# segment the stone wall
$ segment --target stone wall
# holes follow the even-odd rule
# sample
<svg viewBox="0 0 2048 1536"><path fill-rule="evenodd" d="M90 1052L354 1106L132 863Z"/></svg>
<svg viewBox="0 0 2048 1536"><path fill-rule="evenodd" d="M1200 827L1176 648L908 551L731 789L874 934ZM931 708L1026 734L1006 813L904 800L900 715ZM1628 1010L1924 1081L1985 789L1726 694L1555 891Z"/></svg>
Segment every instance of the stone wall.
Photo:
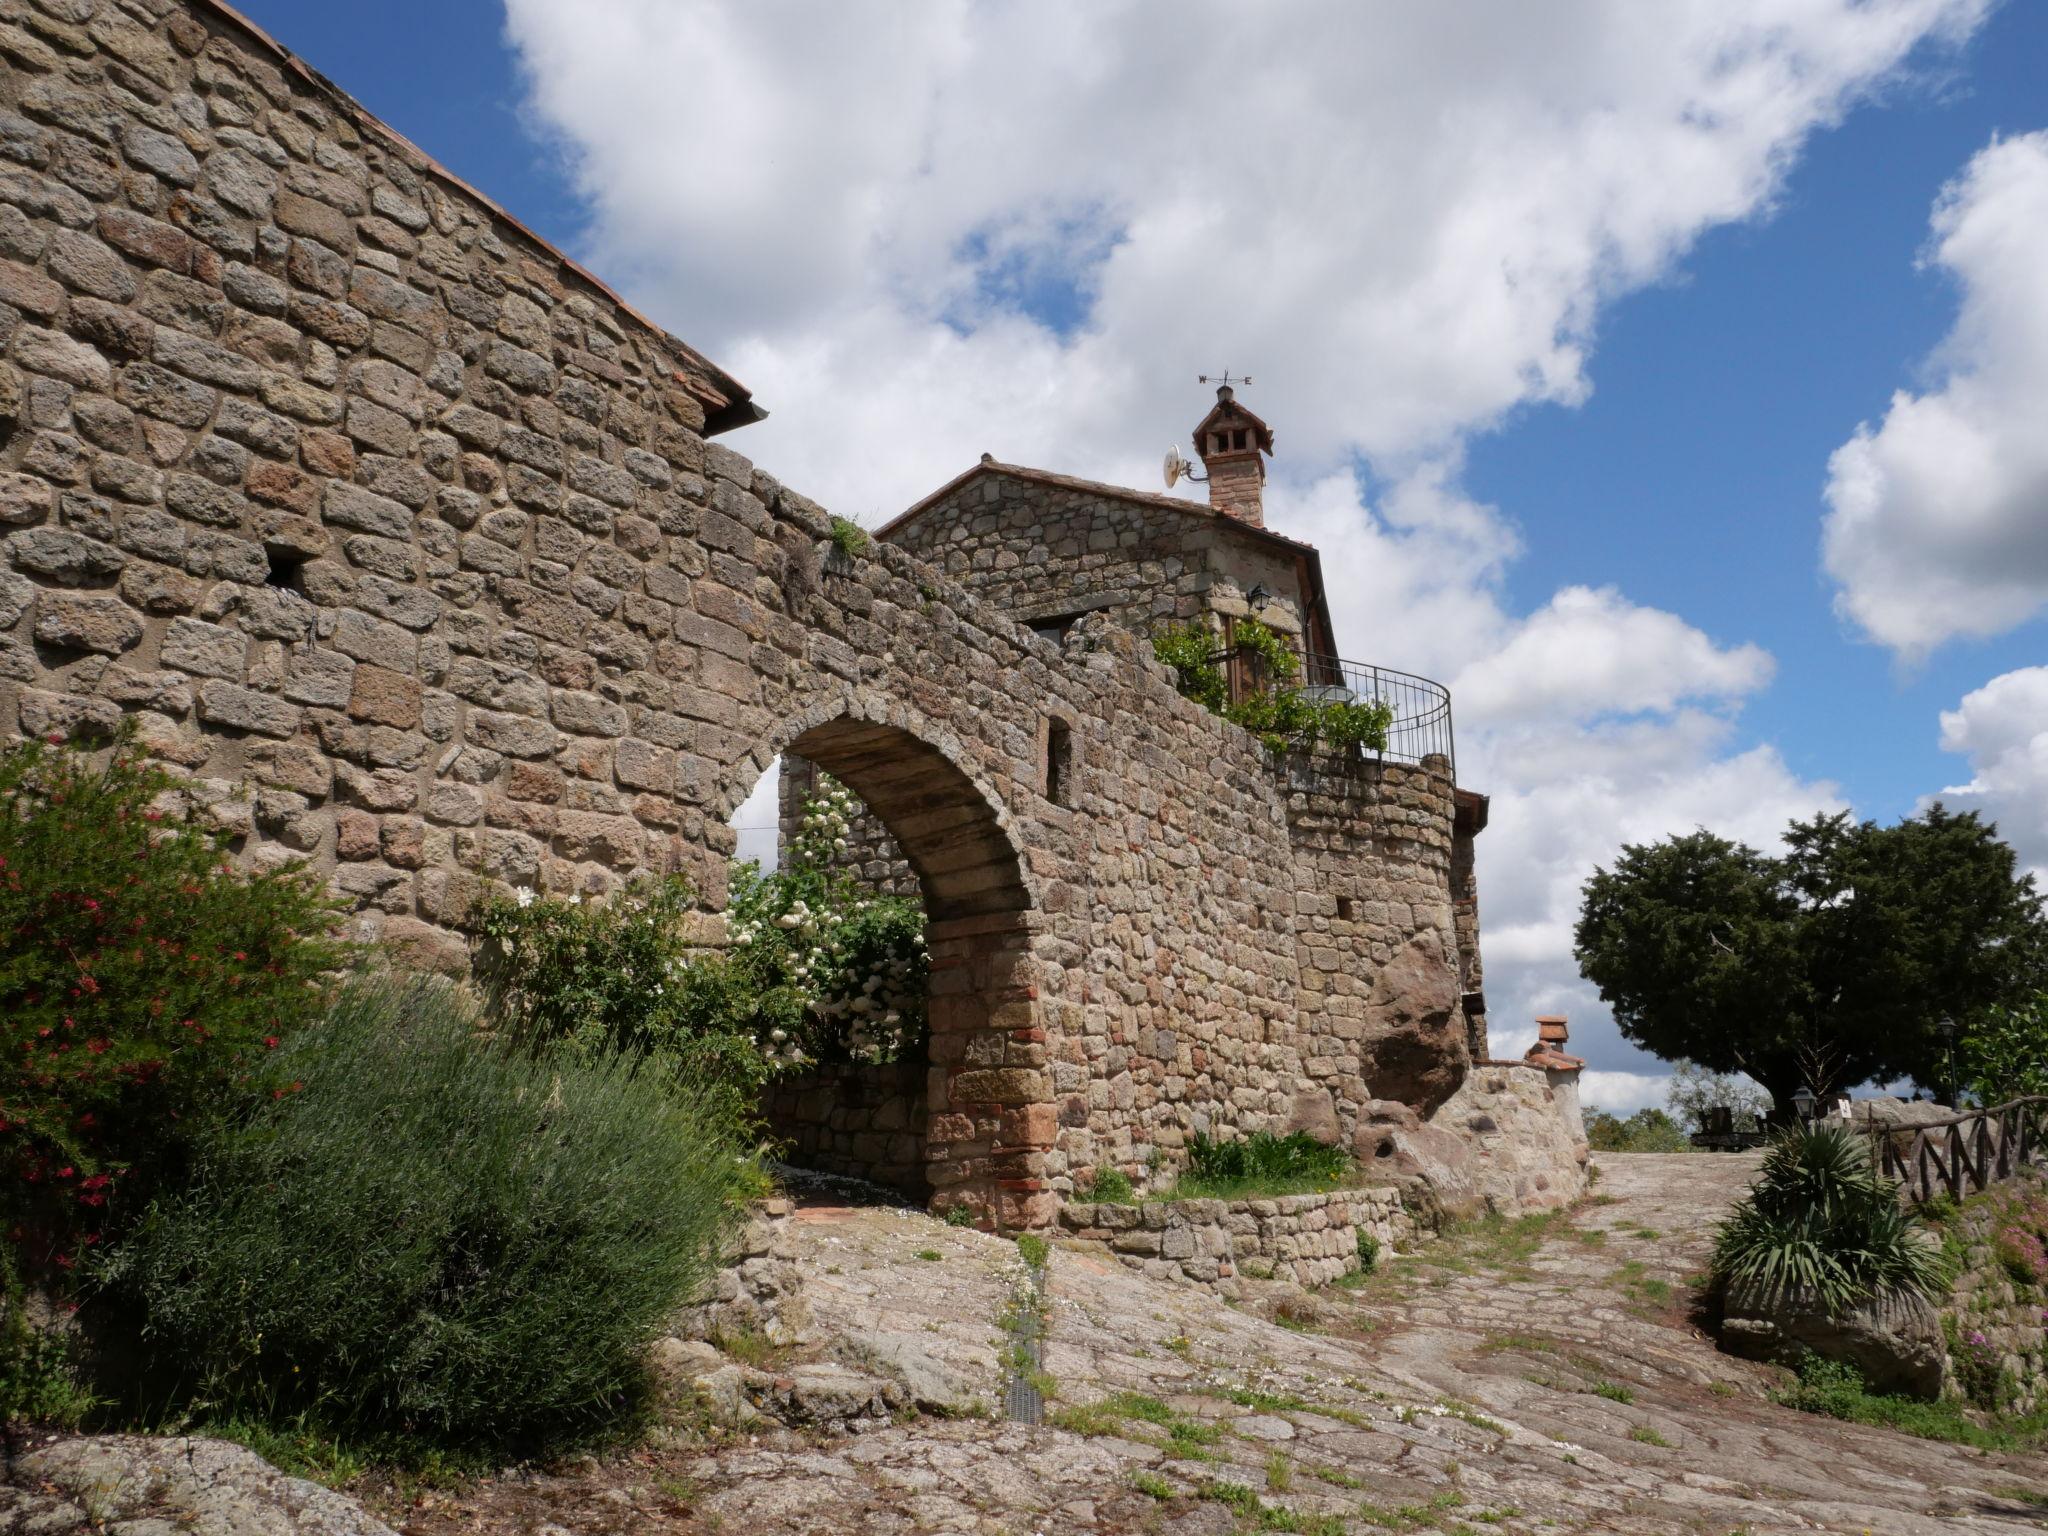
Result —
<svg viewBox="0 0 2048 1536"><path fill-rule="evenodd" d="M1415 1226L1394 1188L1364 1188L1257 1199L1066 1205L1060 1213L1061 1229L1077 1240L1100 1243L1121 1263L1152 1276L1188 1280L1234 1294L1240 1277L1287 1281L1306 1286L1322 1285L1359 1270L1358 1236L1366 1231L1388 1252L1413 1237Z"/></svg>
<svg viewBox="0 0 2048 1536"><path fill-rule="evenodd" d="M1577 1199L1587 1188L1588 1146L1582 1118L1577 1070L1550 1069L1521 1062L1476 1062L1461 1088L1430 1117L1429 1124L1457 1135L1468 1144L1471 1182L1488 1209L1512 1215L1562 1207Z"/></svg>
<svg viewBox="0 0 2048 1536"><path fill-rule="evenodd" d="M1447 765L1440 758L1417 768L1327 753L1295 758L1287 766L1288 821L1296 904L1295 938L1301 978L1299 1005L1307 1080L1328 1094L1335 1135L1320 1131L1321 1105L1296 1111L1301 1127L1347 1145L1356 1133L1358 1108L1372 1099L1401 1100L1426 1115L1457 1090L1468 1065L1450 877L1452 792Z"/></svg>
<svg viewBox="0 0 2048 1536"><path fill-rule="evenodd" d="M2043 1258L2043 1239L2048 1237L2048 1176L2035 1174L1998 1186L1968 1201L1948 1226L1962 1262L1954 1287L1940 1309L1954 1383L1981 1406L2025 1415L2048 1406L2048 1258Z"/></svg>
<svg viewBox="0 0 2048 1536"><path fill-rule="evenodd" d="M814 761L860 794L920 875L934 958L926 1156L934 1198L1012 1227L1045 1225L1074 1175L1107 1160L1136 1170L1198 1126L1221 1134L1283 1125L1319 1059L1318 1004L1304 1010L1288 793L1252 737L1180 697L1144 645L1099 615L1054 640L1030 632L904 548L837 553L827 513L706 434L734 419L738 387L228 12L203 0L17 0L0 83L0 732L63 736L132 722L250 861L308 860L353 904L355 932L398 958L460 971L474 905L493 888L605 894L649 872L689 878L710 913L723 904L734 808L784 751ZM1374 792L1356 808L1418 845L1423 806ZM1046 798L1045 757L1057 721L1074 754L1060 804ZM1179 602L1199 573L1138 564ZM1443 897L1420 921L1453 969Z"/></svg>
<svg viewBox="0 0 2048 1536"><path fill-rule="evenodd" d="M864 1178L922 1200L931 1194L926 1155L928 1066L921 1060L885 1064L827 1063L772 1084L763 1096L762 1112L772 1136L785 1145L785 1160L799 1167Z"/></svg>
<svg viewBox="0 0 2048 1536"><path fill-rule="evenodd" d="M872 889L887 894L912 898L920 896L920 884L898 844L880 819L864 806L857 806L846 831L848 846L842 857L843 866ZM783 755L778 782L778 823L781 845L786 848L801 827L806 800L815 792L819 775L815 765L794 754Z"/></svg>

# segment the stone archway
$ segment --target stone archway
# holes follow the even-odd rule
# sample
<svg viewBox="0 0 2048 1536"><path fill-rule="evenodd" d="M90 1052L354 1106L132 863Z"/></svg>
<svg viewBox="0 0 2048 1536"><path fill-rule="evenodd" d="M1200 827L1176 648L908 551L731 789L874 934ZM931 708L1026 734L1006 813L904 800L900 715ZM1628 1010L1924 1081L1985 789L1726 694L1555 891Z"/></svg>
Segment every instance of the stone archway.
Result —
<svg viewBox="0 0 2048 1536"><path fill-rule="evenodd" d="M851 789L887 830L916 876L928 920L930 1042L919 1102L908 1114L889 1100L889 1082L903 1083L903 1074L881 1074L858 1089L869 1101L840 1107L882 1119L849 1144L888 1159L883 1180L929 1200L936 1210L965 1207L979 1219L1009 1230L1040 1226L1050 1218L1044 1166L1057 1131L1032 952L1040 921L1017 845L1000 802L964 770L945 732L898 710L865 711L842 703L795 719L778 749L807 759ZM922 1179L904 1177L899 1165L906 1135L919 1143Z"/></svg>

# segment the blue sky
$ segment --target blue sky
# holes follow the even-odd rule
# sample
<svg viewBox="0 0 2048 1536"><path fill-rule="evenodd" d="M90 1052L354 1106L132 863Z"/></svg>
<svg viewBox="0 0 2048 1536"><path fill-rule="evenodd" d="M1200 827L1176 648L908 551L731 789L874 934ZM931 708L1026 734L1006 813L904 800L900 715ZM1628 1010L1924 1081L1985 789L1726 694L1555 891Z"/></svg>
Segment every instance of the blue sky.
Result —
<svg viewBox="0 0 2048 1536"><path fill-rule="evenodd" d="M1225 366L1257 377L1256 404L1278 431L1270 520L1323 546L1345 652L1455 681L1461 761L1496 798L1480 867L1496 1038L1517 1049L1535 1010L1569 1011L1595 1103L1652 1099L1661 1067L1622 1044L1568 959L1577 882L1622 841L1707 825L1762 841L1789 816L1839 804L1888 821L1947 784L2004 825L2030 865L2048 867L2047 458L2026 441L2048 416L2048 5L2010 0L1669 0L1374 8L1317 0L1267 7L947 0L888 10L702 0L361 0L344 8L245 0L247 14L423 147L750 383L775 416L733 444L840 510L874 522L966 466L978 452L1143 486L1207 403L1192 375ZM1176 36L1174 69L1157 68L1161 27Z"/></svg>

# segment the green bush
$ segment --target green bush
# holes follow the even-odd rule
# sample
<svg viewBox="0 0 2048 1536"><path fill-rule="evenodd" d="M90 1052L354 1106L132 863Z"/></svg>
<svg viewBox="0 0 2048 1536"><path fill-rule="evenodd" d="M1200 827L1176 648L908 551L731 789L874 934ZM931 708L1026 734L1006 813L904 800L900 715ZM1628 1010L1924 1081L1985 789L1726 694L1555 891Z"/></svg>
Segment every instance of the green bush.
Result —
<svg viewBox="0 0 2048 1536"><path fill-rule="evenodd" d="M1381 1244L1377 1237L1370 1232L1361 1228L1356 1235L1356 1250L1358 1261L1358 1270L1360 1274L1370 1274L1375 1270L1381 1250Z"/></svg>
<svg viewBox="0 0 2048 1536"><path fill-rule="evenodd" d="M206 1416L316 1425L339 1438L371 1443L401 1437L408 1456L439 1448L540 1452L605 1429L631 1410L643 1385L643 1346L711 1274L734 1211L731 1198L744 1172L728 1130L692 1091L622 1054L595 1064L561 1053L536 1058L478 1040L472 1008L445 983L362 981L345 990L322 1027L285 1044L279 1057L306 1087L211 1141L187 1190L158 1202L132 1236L107 1257L92 1307L100 1317L137 1320L153 1377L131 1386L141 1408L185 1405Z"/></svg>
<svg viewBox="0 0 2048 1536"><path fill-rule="evenodd" d="M1993 1415L1979 1421L1953 1397L1932 1401L1871 1392L1856 1366L1808 1354L1801 1361L1795 1386L1772 1393L1773 1400L1785 1406L1847 1421L1884 1427L1922 1438L1959 1444L1990 1452L2035 1449L2048 1440L2048 1412L2021 1417Z"/></svg>
<svg viewBox="0 0 2048 1536"><path fill-rule="evenodd" d="M1353 1173L1353 1160L1339 1148L1327 1146L1301 1131L1279 1138L1266 1131L1235 1139L1219 1141L1199 1133L1190 1138L1188 1167L1172 1192L1171 1199L1227 1199L1309 1192L1337 1187Z"/></svg>
<svg viewBox="0 0 2048 1536"><path fill-rule="evenodd" d="M1995 1106L2023 1096L2048 1095L2048 995L2038 995L2020 1007L1992 1007L1968 1029L1959 1043L1964 1084L1982 1105Z"/></svg>
<svg viewBox="0 0 2048 1536"><path fill-rule="evenodd" d="M291 1076L271 1070L270 1051L317 1015L323 1001L318 979L337 964L336 910L314 878L298 870L242 871L233 867L227 837L158 804L176 781L138 757L125 737L97 754L33 741L0 752L0 1224L28 1275L65 1270L177 1172L191 1135L224 1109L265 1091L285 1091Z"/></svg>
<svg viewBox="0 0 2048 1536"><path fill-rule="evenodd" d="M496 1027L528 1047L565 1043L590 1058L618 1051L650 1053L675 1062L694 1080L722 1085L735 1105L751 1102L761 1082L823 1059L896 1060L922 1051L927 1027L924 916L917 902L869 891L837 863L855 806L850 792L828 780L807 804L803 827L771 874L748 862L733 870L726 949L711 952L691 940L692 892L679 878L641 886L603 902L575 902L523 894L490 900L480 912L477 968Z"/></svg>
<svg viewBox="0 0 2048 1536"><path fill-rule="evenodd" d="M1947 1266L1939 1246L1900 1205L1895 1186L1874 1169L1866 1142L1845 1127L1819 1124L1787 1130L1767 1150L1757 1183L1720 1228L1713 1261L1713 1276L1724 1286L1754 1287L1768 1294L1807 1294L1831 1311L1842 1311L1868 1299L1889 1295L1934 1296L1947 1285Z"/></svg>
<svg viewBox="0 0 2048 1536"><path fill-rule="evenodd" d="M1114 1167L1103 1167L1096 1169L1085 1191L1077 1191L1077 1197L1086 1202L1114 1204L1131 1204L1136 1198L1133 1184L1127 1175Z"/></svg>
<svg viewBox="0 0 2048 1536"><path fill-rule="evenodd" d="M1670 1153L1692 1151L1691 1143L1682 1128L1663 1110L1648 1106L1623 1120L1605 1111L1593 1110L1585 1116L1585 1125L1589 1147L1594 1151Z"/></svg>
<svg viewBox="0 0 2048 1536"><path fill-rule="evenodd" d="M1180 693L1258 736L1267 749L1277 754L1323 744L1342 749L1384 750L1392 720L1392 708L1384 701L1311 700L1299 684L1301 661L1281 636L1257 619L1244 618L1235 627L1232 638L1237 653L1253 661L1257 684L1234 702L1220 660L1217 637L1199 622L1165 625L1152 636L1154 656L1173 670Z"/></svg>
<svg viewBox="0 0 2048 1536"><path fill-rule="evenodd" d="M31 1317L25 1290L5 1251L0 1249L0 1427L23 1423L73 1428L96 1406L94 1396L82 1380L69 1337L40 1325Z"/></svg>

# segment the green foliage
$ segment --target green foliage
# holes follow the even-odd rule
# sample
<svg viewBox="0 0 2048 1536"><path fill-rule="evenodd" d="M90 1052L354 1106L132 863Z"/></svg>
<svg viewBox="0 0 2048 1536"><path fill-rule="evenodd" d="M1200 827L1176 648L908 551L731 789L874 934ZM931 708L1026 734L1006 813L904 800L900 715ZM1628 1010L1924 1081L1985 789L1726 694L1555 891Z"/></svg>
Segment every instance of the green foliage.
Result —
<svg viewBox="0 0 2048 1536"><path fill-rule="evenodd" d="M1030 1233L1023 1233L1016 1238L1016 1246L1021 1259L1031 1270L1043 1270L1050 1256L1050 1247L1044 1239Z"/></svg>
<svg viewBox="0 0 2048 1536"><path fill-rule="evenodd" d="M95 1407L97 1401L79 1373L68 1336L38 1324L29 1314L25 1289L5 1250L0 1250L0 1428L24 1423L74 1429Z"/></svg>
<svg viewBox="0 0 2048 1536"><path fill-rule="evenodd" d="M1129 1177L1115 1167L1097 1167L1085 1191L1078 1196L1084 1203L1129 1204L1136 1200L1135 1189Z"/></svg>
<svg viewBox="0 0 2048 1536"><path fill-rule="evenodd" d="M1959 1043L1959 1066L1963 1085L1982 1105L1995 1106L2023 1096L2048 1095L2048 993L2038 993L2010 1005L1996 1005L1972 1022Z"/></svg>
<svg viewBox="0 0 2048 1536"><path fill-rule="evenodd" d="M857 558L866 554L872 545L869 534L856 523L844 517L835 515L830 520L829 541L839 554L849 559Z"/></svg>
<svg viewBox="0 0 2048 1536"><path fill-rule="evenodd" d="M1866 1142L1843 1126L1817 1124L1786 1131L1769 1148L1753 1191L1738 1204L1719 1230L1713 1261L1713 1277L1723 1285L1754 1287L1768 1295L1808 1295L1831 1312L1839 1312L1868 1299L1892 1295L1931 1297L1945 1289L1949 1276L1939 1245L1900 1204L1895 1187L1874 1169Z"/></svg>
<svg viewBox="0 0 2048 1536"><path fill-rule="evenodd" d="M1188 1168L1165 1199L1230 1199L1310 1192L1338 1187L1354 1172L1351 1158L1340 1149L1324 1145L1302 1131L1279 1138L1266 1131L1230 1140L1217 1140L1199 1133L1190 1139Z"/></svg>
<svg viewBox="0 0 2048 1536"><path fill-rule="evenodd" d="M1178 689L1185 696L1215 713L1222 713L1228 701L1228 686L1224 672L1216 660L1216 640L1202 624L1190 622L1165 626L1154 634L1152 642L1155 657L1174 671Z"/></svg>
<svg viewBox="0 0 2048 1536"><path fill-rule="evenodd" d="M139 1407L186 1404L204 1413L310 1424L348 1440L511 1453L546 1450L606 1431L631 1412L644 1386L644 1346L715 1270L741 1174L730 1129L686 1086L623 1054L593 1064L565 1051L532 1056L481 1040L473 1012L453 987L419 979L351 984L321 1026L285 1043L278 1056L305 1089L216 1134L200 1151L190 1187L162 1199L104 1263L92 1307L106 1317L140 1322L154 1376L128 1385Z"/></svg>
<svg viewBox="0 0 2048 1536"><path fill-rule="evenodd" d="M1234 628L1236 654L1249 660L1256 684L1234 702L1213 634L1199 622L1167 625L1153 635L1154 655L1173 670L1180 693L1254 734L1274 753L1309 749L1321 744L1345 750L1384 750L1393 712L1387 702L1315 701L1299 685L1301 661L1280 635L1256 619L1244 618Z"/></svg>
<svg viewBox="0 0 2048 1536"><path fill-rule="evenodd" d="M1370 1232L1362 1228L1356 1234L1356 1251L1358 1262L1358 1272L1363 1275L1372 1273L1377 1265L1381 1250L1380 1240Z"/></svg>
<svg viewBox="0 0 2048 1536"><path fill-rule="evenodd" d="M182 814L171 777L142 760L125 735L99 756L33 741L0 753L0 1224L28 1274L67 1269L178 1172L192 1135L212 1118L256 1094L288 1090L290 1076L273 1071L269 1051L318 1014L321 979L343 956L331 938L337 912L316 880L299 870L237 871L227 837Z"/></svg>
<svg viewBox="0 0 2048 1536"><path fill-rule="evenodd" d="M1664 1111L1646 1106L1624 1120L1605 1111L1593 1110L1584 1117L1589 1146L1595 1151L1669 1153L1691 1151L1691 1144L1682 1128Z"/></svg>
<svg viewBox="0 0 2048 1536"><path fill-rule="evenodd" d="M1767 1090L1782 1112L1811 1075L1817 1092L1903 1076L1939 1088L1946 1077L1946 1048L1936 1024L1951 1015L1973 1034L1994 1006L2018 1006L2040 992L2047 933L2035 888L1990 824L1935 806L1890 828L1833 815L1790 824L1785 856L1770 856L1705 831L1624 849L1612 869L1599 869L1587 883L1575 939L1579 967L1611 1006L1624 1037L1669 1060L1688 1059L1713 1072L1745 1072Z"/></svg>
<svg viewBox="0 0 2048 1536"><path fill-rule="evenodd" d="M489 900L480 911L477 970L498 1028L528 1047L564 1042L590 1058L616 1052L655 1055L694 1080L722 1085L734 1107L750 1103L762 1081L825 1059L895 1060L924 1048L927 963L922 909L914 901L874 894L838 865L855 805L850 793L828 779L806 805L804 821L775 873L744 863L732 872L727 949L710 953L691 941L692 895L680 879L642 885L608 901L583 903L522 894Z"/></svg>
<svg viewBox="0 0 2048 1536"><path fill-rule="evenodd" d="M1808 1354L1800 1364L1796 1386L1770 1394L1781 1405L1852 1422L1889 1428L1922 1438L1964 1445L1987 1451L2033 1450L2048 1442L2048 1414L2038 1413L2024 1417L1993 1416L1984 1421L1970 1415L1954 1397L1931 1401L1871 1392L1855 1365Z"/></svg>

